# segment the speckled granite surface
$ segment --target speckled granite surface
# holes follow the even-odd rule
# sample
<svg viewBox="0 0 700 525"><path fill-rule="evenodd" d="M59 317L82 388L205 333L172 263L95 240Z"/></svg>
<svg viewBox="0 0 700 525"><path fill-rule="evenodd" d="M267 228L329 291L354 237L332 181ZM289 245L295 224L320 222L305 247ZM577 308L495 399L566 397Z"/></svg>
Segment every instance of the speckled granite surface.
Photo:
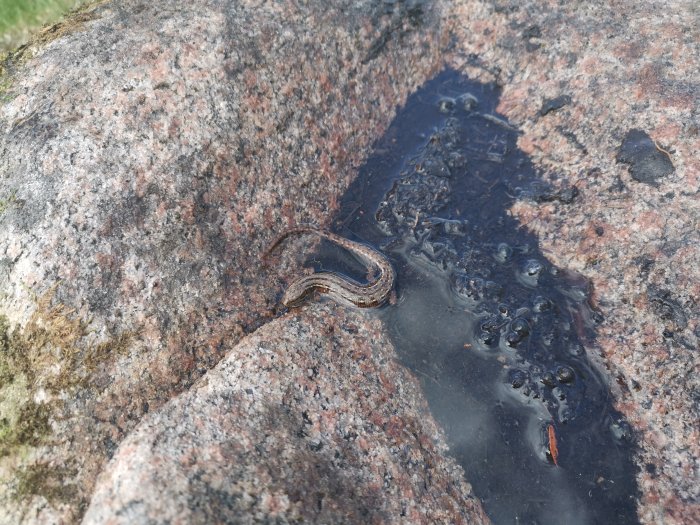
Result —
<svg viewBox="0 0 700 525"><path fill-rule="evenodd" d="M642 451L639 459L641 498L639 516L644 523L700 523L700 378L699 336L700 332L700 136L700 14L696 2L575 3L567 7L553 2L498 2L489 6L462 5L456 8L460 34L453 62L475 76L486 74L466 64L477 61L492 70L504 86L500 111L524 131L518 145L547 172L547 178L560 186L574 186L581 192L573 203L519 204L512 211L521 222L539 236L541 245L555 264L578 271L593 281L594 302L605 317L595 350L616 385L617 405L638 432ZM630 154L639 164L622 163L640 131L652 140ZM542 116L543 102L566 95L571 103Z"/></svg>
<svg viewBox="0 0 700 525"><path fill-rule="evenodd" d="M186 393L178 396L157 413L150 415L124 442L99 482L83 523L245 523L262 522L289 523L487 523L463 478L463 471L444 455L444 441L427 410L417 381L395 360L395 350L385 337L380 321L342 307L314 305L296 314L289 314L266 325L232 349L219 365Z"/></svg>
<svg viewBox="0 0 700 525"><path fill-rule="evenodd" d="M251 2L128 2L103 3L87 13L58 40L35 45L5 63L0 111L1 287L0 310L8 318L3 328L11 347L2 408L8 433L0 457L0 505L7 521L76 521L84 511L96 476L122 439L144 415L189 386L223 357L230 342L255 329L269 317L281 283L260 266L260 254L275 234L294 222L327 223L337 199L405 96L439 69L440 9L419 18L400 5L392 16L383 16L385 6L371 2L316 2L297 6Z"/></svg>
<svg viewBox="0 0 700 525"><path fill-rule="evenodd" d="M553 2L439 2L418 10L414 4L375 2L313 2L300 6L196 1L192 3L127 1L103 4L81 15L79 24L54 31L60 39L35 45L5 63L0 83L0 308L4 359L1 367L0 522L76 522L85 511L98 473L144 414L158 409L220 361L234 343L269 319L281 280L259 265L259 254L274 233L295 222L327 223L337 200L407 94L447 64L473 76L503 83L502 113L524 131L519 144L558 185L575 185L581 193L573 203L519 204L512 212L538 235L555 265L580 271L593 280L596 303L606 318L599 336L601 363L617 381L616 401L640 435L640 517L644 523L688 523L700 521L698 485L698 276L698 227L700 39L697 7L692 1L591 3L568 6Z"/></svg>

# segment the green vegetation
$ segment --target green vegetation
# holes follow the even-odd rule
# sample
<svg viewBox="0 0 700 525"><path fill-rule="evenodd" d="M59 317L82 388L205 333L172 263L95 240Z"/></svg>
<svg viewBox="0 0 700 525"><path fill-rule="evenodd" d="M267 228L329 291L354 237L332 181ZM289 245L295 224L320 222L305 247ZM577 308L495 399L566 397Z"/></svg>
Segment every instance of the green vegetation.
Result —
<svg viewBox="0 0 700 525"><path fill-rule="evenodd" d="M28 468L20 471L17 476L17 488L16 496L26 497L32 495L42 496L53 504L69 502L75 500L78 496L78 490L76 486L70 482L77 476L77 470L61 466L51 466L39 463Z"/></svg>
<svg viewBox="0 0 700 525"><path fill-rule="evenodd" d="M17 202L16 195L16 191L12 191L6 198L0 198L0 216L10 207ZM0 84L0 91L2 91L2 84ZM0 95L0 101L2 101L2 97Z"/></svg>
<svg viewBox="0 0 700 525"><path fill-rule="evenodd" d="M0 52L9 50L26 42L32 33L40 29L43 25L53 23L59 20L63 15L85 3L85 0L0 0Z"/></svg>
<svg viewBox="0 0 700 525"><path fill-rule="evenodd" d="M49 307L49 302L52 294L48 294L39 301L37 311L30 320L25 330L11 329L6 317L0 315L0 458L11 454L19 448L39 445L50 432L49 418L52 408L47 404L35 402L36 386L41 380L53 392L72 385L76 379L68 374L74 371L64 365L62 373L44 378L40 377L41 371L62 365L67 360L75 368L76 344L86 333L84 324L78 319L72 318L72 312L60 306Z"/></svg>
<svg viewBox="0 0 700 525"><path fill-rule="evenodd" d="M136 333L119 333L100 343L93 340L89 324L78 316L76 311L54 301L56 286L36 299L36 309L23 326L13 326L6 316L0 314L0 462L12 471L10 483L12 487L11 497L19 501L42 495L52 504L84 505L76 478L78 474L77 468L68 464L55 464L32 452L41 447L66 447L66 441L71 439L70 431L55 433L54 424L65 420L64 399L74 397L78 391L86 392L96 388L93 380L96 371L109 362L129 354ZM2 495L0 490L0 509L3 503ZM80 424L73 420L72 425Z"/></svg>
<svg viewBox="0 0 700 525"><path fill-rule="evenodd" d="M72 390L89 388L95 369L106 361L128 354L135 334L123 333L99 344L86 342L86 338L89 334L88 326L73 311L60 304L50 305L55 288L37 300L37 309L23 328L11 328L6 316L0 315L0 459L28 446L33 447L45 442L51 431L50 419L61 394ZM46 403L36 400L38 391L45 391Z"/></svg>

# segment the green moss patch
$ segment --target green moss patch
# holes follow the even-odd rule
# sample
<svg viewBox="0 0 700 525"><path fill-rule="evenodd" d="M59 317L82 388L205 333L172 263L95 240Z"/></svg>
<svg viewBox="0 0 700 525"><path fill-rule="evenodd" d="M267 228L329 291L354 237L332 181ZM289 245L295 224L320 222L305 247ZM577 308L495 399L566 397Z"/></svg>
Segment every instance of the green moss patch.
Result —
<svg viewBox="0 0 700 525"><path fill-rule="evenodd" d="M129 353L135 336L132 332L118 334L98 344L91 335L89 324L79 317L75 311L54 301L56 287L36 300L36 309L23 327L12 327L5 316L0 316L0 463L7 474L0 489L0 507L13 499L17 502L28 502L37 497L42 497L51 505L66 505L79 510L86 504L85 495L81 491L79 467L70 462L66 452L75 433L80 431L78 421L62 422L71 411L64 401L96 388L93 381L97 371L120 356Z"/></svg>
<svg viewBox="0 0 700 525"><path fill-rule="evenodd" d="M120 334L102 343L90 342L88 326L70 309L61 304L51 305L54 289L38 300L36 309L24 328L11 328L6 318L0 315L0 458L10 455L21 454L23 449L52 443L51 420L60 416L62 393L91 388L96 369L120 355L128 354L134 335L130 333Z"/></svg>
<svg viewBox="0 0 700 525"><path fill-rule="evenodd" d="M78 499L78 487L70 481L76 477L77 470L65 467L54 467L44 463L39 463L18 472L15 496L18 500L31 496L42 496L52 504L72 502Z"/></svg>
<svg viewBox="0 0 700 525"><path fill-rule="evenodd" d="M16 192L12 190L6 198L0 198L0 216L8 209L12 206L17 203ZM2 86L0 83L0 103L2 100Z"/></svg>
<svg viewBox="0 0 700 525"><path fill-rule="evenodd" d="M2 402L2 397L6 392L0 391L0 458L10 455L21 447L39 446L46 436L50 434L51 429L49 420L51 409L47 404L39 404L27 399L20 401L10 398L9 403Z"/></svg>

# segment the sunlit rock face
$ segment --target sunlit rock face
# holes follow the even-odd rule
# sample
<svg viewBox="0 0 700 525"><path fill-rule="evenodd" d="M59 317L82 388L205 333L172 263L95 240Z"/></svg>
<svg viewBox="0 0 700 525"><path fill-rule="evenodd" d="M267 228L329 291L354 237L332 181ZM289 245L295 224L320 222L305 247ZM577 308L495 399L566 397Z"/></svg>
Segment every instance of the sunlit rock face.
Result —
<svg viewBox="0 0 700 525"><path fill-rule="evenodd" d="M385 229L355 231L409 271L396 288L398 302L377 313L390 335L415 334L421 359L451 373L439 380L466 396L465 384L488 384L476 398L441 408L434 400L460 400L424 389L435 415L470 413L473 421L447 431L455 457L439 454L446 465L466 464L464 479L513 469L512 486L522 486L514 460L530 461L541 481L560 475L561 517L568 517L582 487L568 482L579 425L606 392L611 419L592 431L609 454L620 449L619 462L609 462L593 489L617 497L605 477L627 469L627 443L636 442L637 515L642 523L691 523L699 521L697 359L700 284L698 91L700 51L693 3L671 0L661 9L649 2L550 5L542 2L332 2L290 3L131 1L93 4L0 64L0 522L76 522L88 508L97 477L142 419L189 389L226 357L234 358L238 342L272 319L284 285L297 275L309 246L298 241L268 267L259 258L276 234L298 222L329 226L334 218L352 216L343 195L369 157L391 149L390 123L411 94L447 67L483 86L500 86L499 102L474 87L445 93L424 104L443 118L429 131L417 123L402 121L419 132L396 157L401 161L363 215ZM474 201L455 184L480 162L493 164L517 151L542 181L536 188L516 182L488 189L500 207L480 206L479 219L502 221L508 238L484 239L471 225L444 213L459 199ZM505 143L481 144L471 159L440 155L466 145L451 120L467 110L484 126L504 129ZM524 448L501 456L476 449L480 427ZM444 343L456 324L443 366L426 334ZM484 506L512 512L514 501L499 503L486 488ZM399 375L382 371L379 382L401 384ZM419 396L390 426L421 407ZM345 259L337 259L331 269L359 270ZM426 501L456 474L427 488ZM277 385L292 384L293 374L281 372ZM368 334L350 324L336 330ZM435 433L435 450L444 451L442 437ZM557 465L553 465L552 436L557 440ZM429 328L415 321L433 319L443 313ZM367 403L367 414L387 408ZM425 158L412 168L407 156Z"/></svg>
<svg viewBox="0 0 700 525"><path fill-rule="evenodd" d="M272 268L261 265L260 256L277 233L298 222L328 223L330 212L365 158L372 141L388 126L398 105L440 67L439 56L446 33L442 3L425 12L401 6L387 12L386 6L371 2L338 2L294 5L223 2L128 1L93 5L2 62L0 86L0 328L9 348L0 361L0 506L10 521L73 522L85 512L98 473L145 414L155 411L211 369L244 337L271 318L283 279L299 269L282 261Z"/></svg>

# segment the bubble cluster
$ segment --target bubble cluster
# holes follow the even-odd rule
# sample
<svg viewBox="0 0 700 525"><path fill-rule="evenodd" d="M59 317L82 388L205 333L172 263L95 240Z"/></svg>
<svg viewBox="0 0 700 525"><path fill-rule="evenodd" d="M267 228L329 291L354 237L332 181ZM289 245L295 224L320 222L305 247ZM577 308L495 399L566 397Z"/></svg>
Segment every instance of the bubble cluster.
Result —
<svg viewBox="0 0 700 525"><path fill-rule="evenodd" d="M493 523L609 523L634 523L636 516L632 495L635 491L632 432L612 406L609 385L587 358L599 316L588 307L587 284L571 272L553 266L539 248L537 239L509 212L518 198L557 207L579 205L576 187L553 188L544 181L526 155L518 147L518 131L498 113L498 87L466 80L455 72L445 72L409 100L344 199L342 207L348 212L338 223L386 251L397 269L397 303L380 312L403 363L417 374L435 419L444 427L451 452L464 468ZM654 295L660 313L678 324L684 320L674 310L673 299L661 291ZM603 491L590 482L600 478L617 480ZM552 434L558 442L557 466L551 460Z"/></svg>
<svg viewBox="0 0 700 525"><path fill-rule="evenodd" d="M462 152L455 148L462 132L459 122L455 119L449 119L442 129L434 133L420 155L409 160L406 167L395 181L380 204L375 216L377 223L387 235L396 235L412 231L415 239L428 236L439 229L445 222L430 220L448 205L452 188L449 179L454 176L463 176L467 167L466 158Z"/></svg>
<svg viewBox="0 0 700 525"><path fill-rule="evenodd" d="M408 159L377 207L374 217L383 233L405 247L405 255L415 264L442 272L447 276L454 299L477 318L472 329L475 349L506 357L503 381L520 392L524 404L535 398L545 405L556 421L564 414L569 419L577 417L577 407L582 404L586 386L575 372L575 360L585 354L570 313L570 302L577 297L577 290L546 260L536 255L534 247L506 230L506 220L502 215L488 218L488 211L475 205L483 196L475 192L462 199L458 188L470 179L483 191L499 183L495 175L472 172L469 160L472 139L459 116L466 118L478 117L479 102L476 96L468 93L451 97L439 97L436 103L438 112L446 116L441 126L433 129L425 145ZM481 184L490 175L494 181ZM485 157L492 160L500 157Z"/></svg>

